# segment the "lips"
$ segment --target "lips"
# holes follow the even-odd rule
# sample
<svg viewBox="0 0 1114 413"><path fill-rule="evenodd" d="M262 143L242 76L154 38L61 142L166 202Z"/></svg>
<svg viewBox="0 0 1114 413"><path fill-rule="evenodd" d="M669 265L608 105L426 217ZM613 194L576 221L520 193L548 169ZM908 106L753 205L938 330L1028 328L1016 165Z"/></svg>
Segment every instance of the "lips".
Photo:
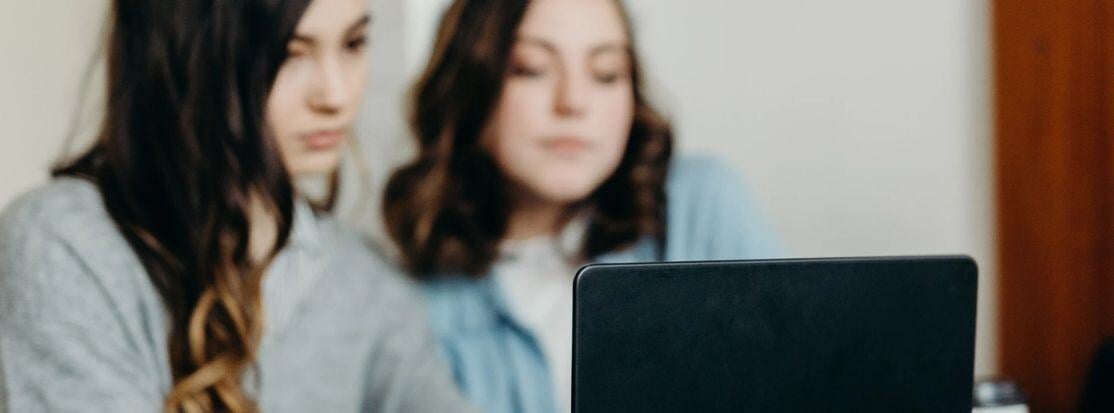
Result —
<svg viewBox="0 0 1114 413"><path fill-rule="evenodd" d="M336 149L343 141L346 135L345 131L339 130L322 130L306 134L302 136L302 141L306 149L313 151Z"/></svg>
<svg viewBox="0 0 1114 413"><path fill-rule="evenodd" d="M546 139L542 142L542 146L549 151L559 154L566 155L574 155L584 152L590 148L589 142L582 138L571 136L565 136Z"/></svg>

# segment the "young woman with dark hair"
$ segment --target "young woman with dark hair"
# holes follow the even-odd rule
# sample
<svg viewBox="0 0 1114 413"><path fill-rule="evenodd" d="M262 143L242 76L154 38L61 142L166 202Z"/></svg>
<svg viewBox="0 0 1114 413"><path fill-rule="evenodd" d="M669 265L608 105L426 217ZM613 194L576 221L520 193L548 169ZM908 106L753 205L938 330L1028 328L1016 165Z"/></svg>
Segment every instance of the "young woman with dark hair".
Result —
<svg viewBox="0 0 1114 413"><path fill-rule="evenodd" d="M340 230L327 213L328 205L313 205L293 186L292 179L314 175L335 176L340 150L351 131L367 75L366 34L371 20L365 0L114 0L107 50L108 80L106 112L98 139L87 152L57 169L52 182L21 197L0 216L0 411L199 412L438 412L467 410L430 335L419 303L403 282L356 238Z"/></svg>
<svg viewBox="0 0 1114 413"><path fill-rule="evenodd" d="M432 322L463 391L478 405L491 413L567 411L571 385L572 281L577 268L589 262L614 262L757 258L781 255L777 241L731 170L708 158L673 158L673 128L647 98L644 75L633 41L631 26L621 3L615 0L455 0L443 15L430 62L413 91L411 122L418 149L417 159L398 170L388 182L383 207L385 224L405 267L424 284Z"/></svg>

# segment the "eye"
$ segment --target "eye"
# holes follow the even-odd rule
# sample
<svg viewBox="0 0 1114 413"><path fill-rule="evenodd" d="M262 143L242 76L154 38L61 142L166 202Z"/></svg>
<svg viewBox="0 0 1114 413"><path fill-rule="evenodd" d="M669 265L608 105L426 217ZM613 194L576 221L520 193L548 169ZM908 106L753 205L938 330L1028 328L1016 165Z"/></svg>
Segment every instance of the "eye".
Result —
<svg viewBox="0 0 1114 413"><path fill-rule="evenodd" d="M625 77L618 72L610 72L608 73L598 73L594 75L595 80L599 83L606 84L612 84L617 82Z"/></svg>
<svg viewBox="0 0 1114 413"><path fill-rule="evenodd" d="M615 84L625 80L631 76L629 63L623 58L612 54L607 56L603 56L597 59L589 66L593 80L599 84L608 85Z"/></svg>
<svg viewBox="0 0 1114 413"><path fill-rule="evenodd" d="M515 77L532 78L537 78L545 75L545 67L533 66L521 64L512 64L510 70L510 74Z"/></svg>
<svg viewBox="0 0 1114 413"><path fill-rule="evenodd" d="M362 35L349 40L345 44L346 49L352 52L357 52L361 51L366 48L368 42L368 38L366 35Z"/></svg>

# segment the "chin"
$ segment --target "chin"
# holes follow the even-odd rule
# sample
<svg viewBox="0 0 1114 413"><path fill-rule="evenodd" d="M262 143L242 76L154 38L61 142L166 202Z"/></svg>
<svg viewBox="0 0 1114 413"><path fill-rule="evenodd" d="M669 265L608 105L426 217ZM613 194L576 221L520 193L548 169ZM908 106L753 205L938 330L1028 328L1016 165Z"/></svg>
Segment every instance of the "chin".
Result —
<svg viewBox="0 0 1114 413"><path fill-rule="evenodd" d="M600 183L580 181L574 182L563 181L562 179L554 179L538 186L537 193L549 201L559 203L573 203L581 201L587 198L593 193Z"/></svg>
<svg viewBox="0 0 1114 413"><path fill-rule="evenodd" d="M339 151L334 153L306 155L300 157L289 162L288 169L290 174L295 177L310 177L330 174L338 169L340 161L340 156Z"/></svg>

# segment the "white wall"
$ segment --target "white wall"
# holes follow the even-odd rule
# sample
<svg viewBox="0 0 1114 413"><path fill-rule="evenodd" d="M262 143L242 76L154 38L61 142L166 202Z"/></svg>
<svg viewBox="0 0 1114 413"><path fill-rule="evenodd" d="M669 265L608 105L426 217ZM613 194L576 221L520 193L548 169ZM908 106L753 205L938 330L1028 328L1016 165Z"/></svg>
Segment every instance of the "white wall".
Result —
<svg viewBox="0 0 1114 413"><path fill-rule="evenodd" d="M988 6L985 0L844 0L771 0L679 2L672 0L630 0L637 23L640 43L679 125L682 149L723 154L743 171L796 252L809 256L947 253L967 253L976 257L984 270L977 371L984 374L995 371L994 356L992 205L989 86Z"/></svg>
<svg viewBox="0 0 1114 413"><path fill-rule="evenodd" d="M980 301L977 373L995 373L994 281L989 96L989 21L987 0L743 0L629 0L636 25L636 35L659 99L677 122L682 151L718 153L740 168L796 254L806 256L959 253L973 254L983 270ZM413 73L428 53L436 19L447 0L407 0L407 63Z"/></svg>
<svg viewBox="0 0 1114 413"><path fill-rule="evenodd" d="M671 0L631 0L643 51L680 128L680 146L687 150L722 154L741 168L796 252L809 256L948 253L967 253L976 257L984 270L977 371L983 374L994 372L993 301L992 199L988 67L988 7L985 0L844 0L772 0L679 2Z"/></svg>
<svg viewBox="0 0 1114 413"><path fill-rule="evenodd" d="M47 179L49 168L60 154L75 118L80 120L78 102L82 95L89 95L94 101L100 94L96 87L91 94L79 93L83 84L99 85L95 77L89 82L85 73L94 66L94 52L100 41L103 17L107 10L107 0L37 0L9 2L0 15L0 50L4 54L0 69L0 186L0 206L6 204L13 196Z"/></svg>

